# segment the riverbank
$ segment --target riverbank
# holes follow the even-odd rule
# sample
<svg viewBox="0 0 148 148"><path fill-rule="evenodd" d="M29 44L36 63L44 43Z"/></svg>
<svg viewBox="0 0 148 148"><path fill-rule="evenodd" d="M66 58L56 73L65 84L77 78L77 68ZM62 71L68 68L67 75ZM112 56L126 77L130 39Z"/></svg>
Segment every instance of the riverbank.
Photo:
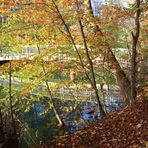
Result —
<svg viewBox="0 0 148 148"><path fill-rule="evenodd" d="M142 92L140 93L139 93L137 98L134 110L132 112L128 106L126 106L121 110L115 112L108 116L103 120L102 121L98 121L94 124L87 127L70 135L64 136L54 141L46 143L42 143L40 147L43 148L72 148L104 148L145 148L148 141L148 111L147 106L148 108L148 103L147 99L144 99L144 93Z"/></svg>

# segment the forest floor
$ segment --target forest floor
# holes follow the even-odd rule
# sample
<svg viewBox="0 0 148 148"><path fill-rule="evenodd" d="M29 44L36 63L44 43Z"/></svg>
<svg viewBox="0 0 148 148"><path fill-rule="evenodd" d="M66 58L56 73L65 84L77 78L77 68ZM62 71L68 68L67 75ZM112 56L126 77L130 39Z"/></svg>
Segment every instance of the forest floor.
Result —
<svg viewBox="0 0 148 148"><path fill-rule="evenodd" d="M74 133L73 134L64 136L49 143L45 143L41 144L40 148L94 148L148 148L148 101L146 97L147 91L146 89L144 93L143 91L139 93L138 94L137 99L135 104L135 108L131 111L131 109L127 106L124 107L124 108L109 115L104 119L86 127L85 128Z"/></svg>

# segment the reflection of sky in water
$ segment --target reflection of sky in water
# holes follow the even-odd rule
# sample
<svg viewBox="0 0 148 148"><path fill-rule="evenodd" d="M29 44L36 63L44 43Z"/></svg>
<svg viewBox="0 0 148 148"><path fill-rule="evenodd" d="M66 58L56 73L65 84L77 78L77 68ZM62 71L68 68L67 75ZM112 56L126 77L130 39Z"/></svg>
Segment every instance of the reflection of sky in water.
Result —
<svg viewBox="0 0 148 148"><path fill-rule="evenodd" d="M84 113L83 115L83 119L87 119L92 116L91 115L91 114Z"/></svg>

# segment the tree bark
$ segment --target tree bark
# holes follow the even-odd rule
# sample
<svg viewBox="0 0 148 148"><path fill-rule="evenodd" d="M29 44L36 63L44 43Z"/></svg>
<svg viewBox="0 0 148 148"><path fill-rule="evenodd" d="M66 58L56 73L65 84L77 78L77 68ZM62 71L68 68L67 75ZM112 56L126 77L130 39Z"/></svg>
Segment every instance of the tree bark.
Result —
<svg viewBox="0 0 148 148"><path fill-rule="evenodd" d="M137 72L136 65L137 49L137 45L140 32L140 0L136 0L136 10L135 25L134 32L132 32L132 50L131 65L131 94L130 105L132 109L134 106L134 101L136 97L136 74Z"/></svg>
<svg viewBox="0 0 148 148"><path fill-rule="evenodd" d="M126 103L129 104L129 102L131 95L131 89L130 82L125 73L120 66L118 61L117 60L115 56L110 48L108 48L108 65L111 71L115 77L118 85L120 89L121 93L124 97L126 99Z"/></svg>
<svg viewBox="0 0 148 148"><path fill-rule="evenodd" d="M96 83L96 78L95 74L92 60L90 56L87 44L85 37L85 36L82 23L81 20L82 19L77 20L79 21L80 28L83 41L85 51L88 63L89 63L90 71L91 75L92 79L91 77L93 85L92 86L95 92L96 98L98 103L99 111L100 109L100 114L101 118L105 117L105 115L106 115L104 110L103 109L100 99L98 92L97 86Z"/></svg>
<svg viewBox="0 0 148 148"><path fill-rule="evenodd" d="M10 109L10 115L11 119L12 129L12 131L13 129L12 134L16 136L16 128L14 116L13 109L12 95L12 79L11 81L12 77L12 68L11 59L9 62L9 67L10 65L9 70L9 95Z"/></svg>
<svg viewBox="0 0 148 148"><path fill-rule="evenodd" d="M4 139L4 129L3 118L1 108L0 109L0 141L1 143Z"/></svg>
<svg viewBox="0 0 148 148"><path fill-rule="evenodd" d="M105 101L105 97L104 88L103 90L104 83L101 83L100 85L100 89L102 94L102 98L103 102L102 100L103 104L104 110L107 115L106 102Z"/></svg>

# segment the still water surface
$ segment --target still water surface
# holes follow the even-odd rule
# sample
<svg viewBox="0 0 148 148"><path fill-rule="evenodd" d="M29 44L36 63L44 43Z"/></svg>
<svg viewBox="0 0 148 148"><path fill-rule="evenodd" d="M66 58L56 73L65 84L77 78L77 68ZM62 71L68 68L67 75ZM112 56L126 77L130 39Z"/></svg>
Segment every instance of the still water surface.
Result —
<svg viewBox="0 0 148 148"><path fill-rule="evenodd" d="M99 113L97 108L97 104L94 102L77 103L73 101L59 101L58 99L54 99L59 113L66 126L62 128L58 126L58 123L53 111L49 108L48 110L47 106L46 106L39 102L35 103L35 105L31 108L29 112L24 113L22 117L21 116L21 121L23 124L23 133L20 144L20 148L26 148L30 146L31 145L37 145L42 141L48 141L52 140L57 137L62 136L65 134L69 134L83 128L85 125L90 124L100 119ZM121 103L117 102L112 100L113 101L107 102L106 103L106 108L108 112L111 112L117 109L119 109L123 106Z"/></svg>

